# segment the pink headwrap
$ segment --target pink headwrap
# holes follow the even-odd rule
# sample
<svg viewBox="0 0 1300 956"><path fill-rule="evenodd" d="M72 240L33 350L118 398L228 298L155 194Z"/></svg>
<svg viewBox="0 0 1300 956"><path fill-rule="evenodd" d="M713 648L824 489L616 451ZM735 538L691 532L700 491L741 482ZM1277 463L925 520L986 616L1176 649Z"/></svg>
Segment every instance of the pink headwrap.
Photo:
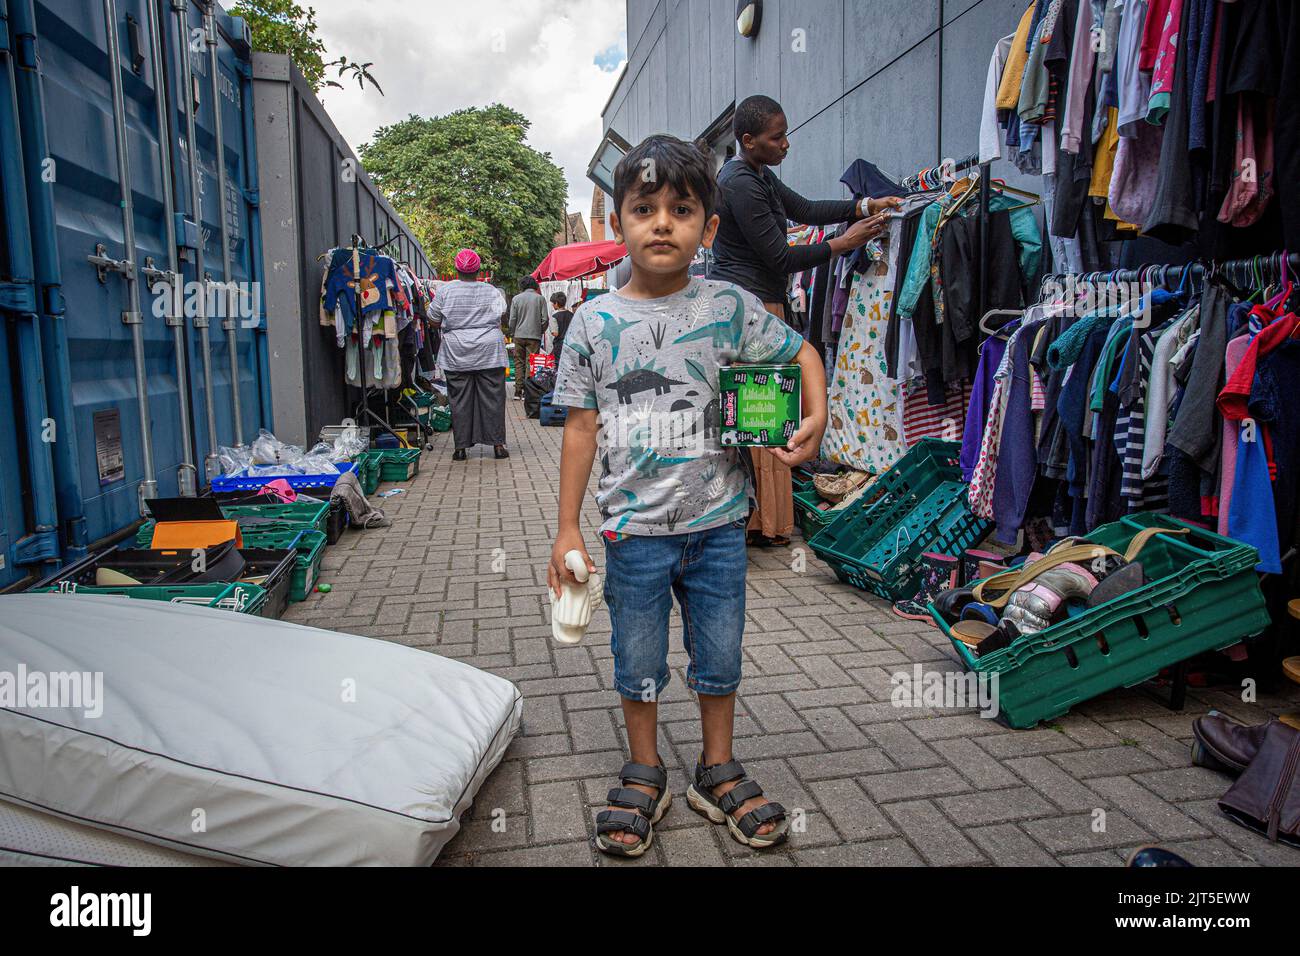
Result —
<svg viewBox="0 0 1300 956"><path fill-rule="evenodd" d="M481 270L482 265L481 258L475 251L468 249L464 249L458 253L455 259L455 267L458 272L463 273L476 273Z"/></svg>

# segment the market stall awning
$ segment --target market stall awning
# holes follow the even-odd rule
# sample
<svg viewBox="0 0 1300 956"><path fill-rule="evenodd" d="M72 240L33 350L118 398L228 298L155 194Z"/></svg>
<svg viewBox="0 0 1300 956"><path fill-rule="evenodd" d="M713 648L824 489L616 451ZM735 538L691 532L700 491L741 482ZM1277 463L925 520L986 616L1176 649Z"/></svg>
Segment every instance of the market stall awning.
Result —
<svg viewBox="0 0 1300 956"><path fill-rule="evenodd" d="M563 281L587 278L605 272L611 266L627 256L627 249L623 244L611 241L578 243L557 247L551 251L533 274L538 281Z"/></svg>

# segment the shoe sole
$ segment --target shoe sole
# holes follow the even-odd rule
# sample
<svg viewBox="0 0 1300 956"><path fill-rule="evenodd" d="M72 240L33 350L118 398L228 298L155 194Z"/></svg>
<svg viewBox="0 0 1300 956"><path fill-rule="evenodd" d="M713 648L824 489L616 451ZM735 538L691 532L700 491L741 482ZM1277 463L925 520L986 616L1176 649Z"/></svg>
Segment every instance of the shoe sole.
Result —
<svg viewBox="0 0 1300 956"><path fill-rule="evenodd" d="M646 840L642 843L630 846L626 844L608 841L602 835L596 838L597 848L609 855L636 859L641 856L652 846L654 838L654 826L660 822L671 805L672 801L672 793L666 793L651 821L651 826Z"/></svg>
<svg viewBox="0 0 1300 956"><path fill-rule="evenodd" d="M712 823L720 825L725 823L731 836L738 842L754 849L766 849L785 841L788 834L788 820L786 830L778 830L764 838L759 837L747 838L739 828L734 819L704 797L690 784L686 793L688 803L692 809L709 819Z"/></svg>

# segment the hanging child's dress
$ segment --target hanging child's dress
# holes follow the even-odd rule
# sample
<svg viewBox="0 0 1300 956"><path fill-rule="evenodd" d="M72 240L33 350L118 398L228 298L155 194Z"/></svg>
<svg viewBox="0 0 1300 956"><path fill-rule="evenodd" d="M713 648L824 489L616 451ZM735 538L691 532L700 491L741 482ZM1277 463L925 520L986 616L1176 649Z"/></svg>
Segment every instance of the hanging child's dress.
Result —
<svg viewBox="0 0 1300 956"><path fill-rule="evenodd" d="M853 278L830 387L828 427L822 445L822 456L836 463L875 475L888 470L907 452L903 439L900 383L889 377L885 341L896 274L899 244L895 239L883 250L883 256Z"/></svg>

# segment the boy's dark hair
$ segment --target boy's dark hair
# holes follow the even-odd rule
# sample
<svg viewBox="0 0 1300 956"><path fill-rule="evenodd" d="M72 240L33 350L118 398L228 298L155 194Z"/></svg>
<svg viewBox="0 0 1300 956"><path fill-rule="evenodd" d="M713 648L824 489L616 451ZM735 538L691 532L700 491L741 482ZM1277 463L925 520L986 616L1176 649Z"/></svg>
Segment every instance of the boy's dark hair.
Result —
<svg viewBox="0 0 1300 956"><path fill-rule="evenodd" d="M693 196L704 206L706 220L715 214L718 204L718 188L711 158L694 145L669 135L654 135L646 139L623 158L614 171L614 198L616 211L622 216L625 197L657 194L666 184L681 198Z"/></svg>
<svg viewBox="0 0 1300 956"><path fill-rule="evenodd" d="M551 303L562 309L567 307L567 298L564 292L556 292L551 297Z"/></svg>
<svg viewBox="0 0 1300 956"><path fill-rule="evenodd" d="M759 136L765 129L773 116L784 114L784 110L779 103L770 97L763 95L755 95L747 98L738 105L733 122L733 131L737 140L743 142L744 135Z"/></svg>

